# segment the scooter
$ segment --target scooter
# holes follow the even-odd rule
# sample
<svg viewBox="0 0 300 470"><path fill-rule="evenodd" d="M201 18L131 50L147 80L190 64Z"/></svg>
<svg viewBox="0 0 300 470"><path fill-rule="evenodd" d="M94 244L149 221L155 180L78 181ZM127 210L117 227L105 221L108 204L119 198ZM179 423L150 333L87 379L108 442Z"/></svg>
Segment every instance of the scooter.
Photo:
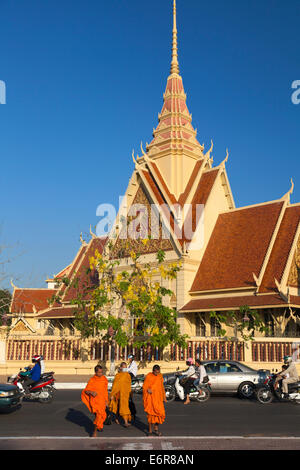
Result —
<svg viewBox="0 0 300 470"><path fill-rule="evenodd" d="M24 371L20 369L19 373L12 376L8 378L8 383L12 383L18 387L22 395L21 400L25 398L29 400L37 400L42 403L49 403L53 402L55 389L54 384L55 380L53 376L55 372L50 372L42 374L39 380L28 386L29 394L26 394L25 390L23 386L24 376ZM28 371L29 367L25 367L25 371Z"/></svg>
<svg viewBox="0 0 300 470"><path fill-rule="evenodd" d="M176 377L174 385L166 384L165 387L165 391L167 402L173 402L177 396L180 400L184 400L185 396L184 386L180 384L181 376L176 373ZM196 386L194 384L192 387L189 395L190 399L201 403L205 402L210 398L211 394L211 389L209 381L208 383L202 383Z"/></svg>
<svg viewBox="0 0 300 470"><path fill-rule="evenodd" d="M142 393L144 380L145 380L145 376L144 374L140 374L138 375L132 379L132 383L131 388L133 392L138 394L141 393Z"/></svg>
<svg viewBox="0 0 300 470"><path fill-rule="evenodd" d="M263 404L269 404L275 399L282 402L287 402L289 401L295 404L300 404L300 382L288 384L288 398L284 398L282 390L280 385L275 389L275 382L278 374L274 373L269 375L265 381L263 385L258 385L256 391L256 396L258 401Z"/></svg>

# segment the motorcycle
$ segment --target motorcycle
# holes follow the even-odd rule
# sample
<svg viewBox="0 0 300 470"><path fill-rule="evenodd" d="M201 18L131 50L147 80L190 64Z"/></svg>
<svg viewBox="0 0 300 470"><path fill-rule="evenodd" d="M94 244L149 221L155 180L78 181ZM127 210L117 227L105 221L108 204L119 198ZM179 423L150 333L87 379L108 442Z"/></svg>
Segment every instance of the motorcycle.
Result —
<svg viewBox="0 0 300 470"><path fill-rule="evenodd" d="M288 394L289 394L288 398L284 398L282 390L280 384L275 390L275 382L278 374L274 373L267 377L263 385L258 385L256 391L256 397L259 402L263 404L267 404L272 403L274 399L281 402L287 402L289 401L296 404L300 405L300 382L293 383L288 385Z"/></svg>
<svg viewBox="0 0 300 470"><path fill-rule="evenodd" d="M40 379L32 384L28 385L29 393L27 396L24 388L22 383L25 377L24 372L20 369L19 373L12 376L8 378L8 383L11 383L19 388L21 395L21 401L25 398L31 400L37 400L41 403L49 403L53 402L55 389L54 384L55 380L53 376L55 372L50 372L41 374ZM30 369L26 366L25 371L27 371Z"/></svg>
<svg viewBox="0 0 300 470"><path fill-rule="evenodd" d="M167 402L173 402L177 397L181 400L184 400L185 396L184 386L180 382L182 377L178 374L175 374L174 379L174 383L172 379L168 379L168 383L164 385ZM196 386L194 384L192 387L189 395L190 399L201 403L205 402L210 398L211 394L211 389L209 381L208 383L202 383Z"/></svg>
<svg viewBox="0 0 300 470"><path fill-rule="evenodd" d="M131 387L133 392L138 394L142 393L144 380L145 380L145 375L143 374L139 374L141 375L138 375L132 379L132 383Z"/></svg>

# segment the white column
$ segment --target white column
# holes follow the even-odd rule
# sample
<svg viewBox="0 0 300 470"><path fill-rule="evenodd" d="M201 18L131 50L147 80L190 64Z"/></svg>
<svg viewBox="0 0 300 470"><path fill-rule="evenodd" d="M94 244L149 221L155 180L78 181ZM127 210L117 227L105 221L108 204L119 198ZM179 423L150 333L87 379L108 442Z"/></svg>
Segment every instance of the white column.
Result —
<svg viewBox="0 0 300 470"><path fill-rule="evenodd" d="M5 364L6 362L6 327L0 327L0 364Z"/></svg>

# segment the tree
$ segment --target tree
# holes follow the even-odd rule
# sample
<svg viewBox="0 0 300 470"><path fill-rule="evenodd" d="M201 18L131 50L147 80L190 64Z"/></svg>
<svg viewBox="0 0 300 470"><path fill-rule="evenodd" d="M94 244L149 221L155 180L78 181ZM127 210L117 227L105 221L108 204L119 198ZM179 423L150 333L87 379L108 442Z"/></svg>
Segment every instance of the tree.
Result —
<svg viewBox="0 0 300 470"><path fill-rule="evenodd" d="M169 307L168 299L173 295L172 291L162 284L176 278L180 267L177 263L166 263L165 258L165 251L159 250L156 254L156 263L152 264L141 262L141 255L132 249L128 261L127 269L122 269L120 259L115 259L112 242L108 242L102 255L97 250L90 260L90 265L86 272L83 280L82 273L73 279L65 278L57 282L62 282L69 288L76 289L76 294L71 303L76 307L74 325L81 332L82 339L91 337L105 340L111 344L112 353L110 373L114 373L114 351L116 344L123 347L130 344L135 347L149 347L163 349L171 343L175 343L185 348L187 335L181 335L179 326L176 321L177 317L176 309ZM141 240L144 245L148 244L150 240ZM55 296L52 301L60 299Z"/></svg>
<svg viewBox="0 0 300 470"><path fill-rule="evenodd" d="M219 324L218 335L232 341L236 341L240 338L245 341L254 340L255 331L259 331L261 333L267 333L268 329L265 325L260 315L256 310L252 310L247 306L241 306L238 311L217 312L212 310L210 313L210 318L215 318ZM230 331L234 334L230 336Z"/></svg>
<svg viewBox="0 0 300 470"><path fill-rule="evenodd" d="M10 292L6 289L1 289L0 292L0 326L5 326L10 324L11 320L7 316L9 313L9 307L11 302L12 296Z"/></svg>

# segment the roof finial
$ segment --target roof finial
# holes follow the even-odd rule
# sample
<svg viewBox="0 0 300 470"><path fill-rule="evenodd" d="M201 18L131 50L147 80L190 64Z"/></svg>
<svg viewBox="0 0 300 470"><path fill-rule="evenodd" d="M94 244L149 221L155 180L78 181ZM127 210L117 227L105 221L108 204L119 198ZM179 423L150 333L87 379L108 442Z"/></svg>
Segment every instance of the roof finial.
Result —
<svg viewBox="0 0 300 470"><path fill-rule="evenodd" d="M171 73L172 74L174 73L179 74L178 52L177 39L177 29L176 8L176 0L173 0L173 37L172 52Z"/></svg>

